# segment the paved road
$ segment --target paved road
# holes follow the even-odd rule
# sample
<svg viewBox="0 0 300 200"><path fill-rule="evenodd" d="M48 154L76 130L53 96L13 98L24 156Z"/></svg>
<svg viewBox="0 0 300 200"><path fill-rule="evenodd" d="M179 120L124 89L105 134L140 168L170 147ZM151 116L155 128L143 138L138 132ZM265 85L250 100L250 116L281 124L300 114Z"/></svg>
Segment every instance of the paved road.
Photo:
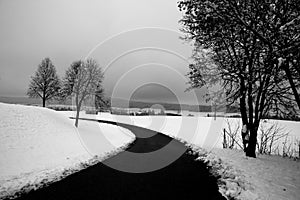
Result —
<svg viewBox="0 0 300 200"><path fill-rule="evenodd" d="M187 153L188 149L181 143L165 135L146 129L130 125L122 124L118 124L119 125L132 131L137 137L135 142L124 152L118 154L102 162L69 176L64 179L49 186L29 193L22 196L18 199L56 199L68 199L72 200L77 199L174 199L225 199L218 191L217 180L208 171L207 166L203 163L198 161L194 161L195 157ZM134 170L149 169L156 166L161 160L155 158L151 159L145 154L161 149L167 149L158 154L161 159L166 160L175 155L179 155L179 158L164 168L155 171L144 173L131 173L117 170L107 166L119 167L123 169ZM101 123L109 123L116 124L115 122L99 121ZM137 158L136 156L127 156L130 155L142 155Z"/></svg>

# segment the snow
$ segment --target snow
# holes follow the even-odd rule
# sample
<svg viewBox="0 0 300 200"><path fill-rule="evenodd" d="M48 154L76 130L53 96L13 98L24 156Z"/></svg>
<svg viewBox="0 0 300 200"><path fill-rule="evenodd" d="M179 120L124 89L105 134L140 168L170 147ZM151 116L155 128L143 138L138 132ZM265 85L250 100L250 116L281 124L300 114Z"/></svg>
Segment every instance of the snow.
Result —
<svg viewBox="0 0 300 200"><path fill-rule="evenodd" d="M228 129L228 125L227 120L231 125L231 129L234 129L239 123L240 127L242 123L240 118L229 118L217 117L215 121L213 117L204 117L199 115L194 117L182 116L136 116L116 115L112 115L109 113L101 113L93 117L102 120L106 120L125 123L150 129L176 138L180 138L192 144L194 144L207 149L216 148L222 148L223 136L223 128ZM261 123L266 129L276 122L278 126L283 128L283 133L288 133L288 138L283 137L273 144L274 150L273 154L282 154L282 149L285 139L287 139L287 146L291 143L291 151L296 155L298 150L297 141L300 141L300 122L295 121L275 120L263 120ZM242 146L241 137L239 131L236 139ZM260 136L260 129L258 134ZM276 149L277 145L279 149Z"/></svg>
<svg viewBox="0 0 300 200"><path fill-rule="evenodd" d="M121 151L135 139L133 134L128 130L111 125L105 124L100 124L96 122L81 121L78 130L74 127L74 120L69 119L65 113L59 112L44 108L0 103L0 199L6 196L14 197L20 191L27 191L38 188L53 181L57 181L72 173L102 160Z"/></svg>
<svg viewBox="0 0 300 200"><path fill-rule="evenodd" d="M255 199L279 199L298 200L300 196L300 162L278 156L260 155L256 158L250 158L245 156L243 151L239 150L222 149L216 148L210 152L206 158L214 167L218 166L218 160L220 160L219 164L223 165L217 174L222 176L221 180L227 185L227 195L240 199L250 200Z"/></svg>
<svg viewBox="0 0 300 200"><path fill-rule="evenodd" d="M106 124L95 122L88 121L84 120L80 120L79 123L78 132L80 137L79 138L86 151L93 155L98 155L106 154L107 150L114 149L120 147L124 145L124 141L126 141L130 138L135 138L135 135L127 129L117 126L110 124ZM80 112L80 118L96 119L95 117L96 115L85 114L84 112ZM72 111L67 111L65 112L60 112L68 118L71 117L75 117L76 113Z"/></svg>
<svg viewBox="0 0 300 200"><path fill-rule="evenodd" d="M97 119L102 120L107 120L117 122L125 123L149 129L177 138L181 138L190 143L195 144L202 146L213 146L219 144L219 136L218 131L221 130L224 123L224 119L219 117L216 121L212 118L204 117L170 116L136 116L116 115L112 115L108 113L101 113L96 116Z"/></svg>
<svg viewBox="0 0 300 200"><path fill-rule="evenodd" d="M134 136L129 130L108 124L101 124L89 121L79 121L79 129L73 128L74 121L68 118L75 115L73 111L58 112L43 108L4 104L0 103L0 197L7 195L12 195L19 190L24 191L40 187L41 183L45 184L59 180L67 175L91 165L119 152L134 140ZM300 199L300 162L278 156L258 155L257 159L245 157L244 152L237 150L222 149L222 129L227 126L224 118L217 118L217 120L199 115L195 117L179 116L130 116L112 115L108 113L101 113L97 115L89 115L81 112L80 117L120 122L134 125L154 130L165 134L182 141L193 149L198 155L198 160L206 161L211 168L211 172L220 177L219 188L220 192L229 198L252 200L257 199ZM281 121L277 122L286 127L292 137L299 138L300 122ZM239 119L228 118L231 124L240 123Z"/></svg>
<svg viewBox="0 0 300 200"><path fill-rule="evenodd" d="M271 126L275 124L279 128L281 129L279 133L282 134L287 134L287 136L285 136L274 142L272 150L272 154L277 155L282 155L283 151L284 144L286 141L286 148L290 148L288 153L296 157L299 155L298 142L300 142L300 123L299 121L295 121L277 120L269 119L267 120L262 120L260 124L260 127L258 131L258 136L257 138L259 142L261 138L261 129L268 130ZM241 136L240 137L241 125L242 123L240 118L227 118L225 121L223 128L224 128L229 131L229 125L231 126L231 130L235 130L239 124L240 127L236 140L240 145L242 145ZM219 142L214 146L221 148L222 146L222 136L220 133L220 139L218 140ZM238 145L235 146L238 147Z"/></svg>
<svg viewBox="0 0 300 200"><path fill-rule="evenodd" d="M220 177L219 189L221 193L229 199L233 198L247 200L281 199L298 200L300 196L300 160L296 161L278 156L262 155L258 154L256 159L246 157L243 151L239 150L222 149L222 131L227 125L225 117L216 119L204 117L166 116L134 116L112 115L108 113L102 113L94 117L103 120L107 120L126 123L154 130L166 134L183 142L193 150L193 152L198 154L198 160L206 161L211 168L212 173ZM285 127L290 133L291 137L300 138L300 122L277 120L268 120L264 123L276 122ZM229 122L232 124L240 123L240 119L228 118Z"/></svg>
<svg viewBox="0 0 300 200"><path fill-rule="evenodd" d="M203 147L207 149L216 148L222 148L223 136L223 128L228 129L227 119L231 125L233 130L237 124L242 124L241 119L237 118L225 118L221 117L217 117L215 121L213 117L207 117L199 116L195 117L181 116L136 116L116 115L112 115L109 113L101 113L93 117L102 120L106 120L125 123L150 129L177 138L181 138L190 143ZM265 122L261 121L267 129L273 123L278 123L279 126L284 128L284 132L289 133L288 142L293 143L300 139L300 122L293 121L275 120L265 120ZM285 138L283 137L274 144L274 147L278 145L280 147L278 152L282 152L281 148ZM242 144L239 140L241 136L239 132L238 134L237 139L241 145ZM296 148L296 145L291 146Z"/></svg>

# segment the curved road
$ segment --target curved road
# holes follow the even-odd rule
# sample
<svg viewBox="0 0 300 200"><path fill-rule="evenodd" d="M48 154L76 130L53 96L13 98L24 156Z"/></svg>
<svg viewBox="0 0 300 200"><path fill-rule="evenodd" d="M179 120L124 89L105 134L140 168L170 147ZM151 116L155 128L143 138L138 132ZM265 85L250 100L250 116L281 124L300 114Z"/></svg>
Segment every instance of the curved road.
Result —
<svg viewBox="0 0 300 200"><path fill-rule="evenodd" d="M62 199L123 199L193 199L226 199L218 192L217 179L209 173L206 164L198 161L194 161L195 157L188 153L189 149L179 142L165 135L146 129L130 125L112 122L97 120L101 123L111 123L128 129L136 135L136 141L124 152L118 154L106 160L79 172L73 174L60 181L53 183L47 187L32 191L27 194L22 195L19 199L51 199L55 200ZM155 161L151 159L145 159L143 155L140 158L133 160L124 155L129 152L141 154L156 151L167 145L168 147L166 152L160 156L166 159L171 156L180 152L179 158L164 168L155 171L144 173L130 173L113 169L107 166L112 165L131 169L135 168L139 169L147 166L151 166Z"/></svg>

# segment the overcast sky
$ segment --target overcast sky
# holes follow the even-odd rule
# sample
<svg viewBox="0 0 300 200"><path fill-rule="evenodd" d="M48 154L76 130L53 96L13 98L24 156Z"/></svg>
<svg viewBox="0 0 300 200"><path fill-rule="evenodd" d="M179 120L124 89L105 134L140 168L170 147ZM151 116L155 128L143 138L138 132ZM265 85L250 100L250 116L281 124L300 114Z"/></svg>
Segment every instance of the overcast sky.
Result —
<svg viewBox="0 0 300 200"><path fill-rule="evenodd" d="M0 96L25 96L30 78L43 58L50 57L55 66L60 77L64 75L65 71L73 61L90 57L95 58L103 69L105 73L104 85L107 95L122 98L132 98L134 93L135 98L154 101L173 101L178 100L184 103L197 103L193 92L187 93L183 91L188 87L185 75L188 69L186 60L191 56L191 47L179 39L180 34L178 21L182 18L177 6L177 0L41 0L0 0ZM163 87L166 91L164 96ZM174 96L170 96L171 92Z"/></svg>

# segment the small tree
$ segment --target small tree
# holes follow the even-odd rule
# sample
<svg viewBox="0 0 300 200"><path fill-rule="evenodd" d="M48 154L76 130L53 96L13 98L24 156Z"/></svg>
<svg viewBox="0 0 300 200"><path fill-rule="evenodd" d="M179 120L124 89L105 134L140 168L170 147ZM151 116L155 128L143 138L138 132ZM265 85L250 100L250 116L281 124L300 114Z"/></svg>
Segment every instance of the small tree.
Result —
<svg viewBox="0 0 300 200"><path fill-rule="evenodd" d="M260 131L259 138L257 146L258 152L261 154L272 154L273 149L276 142L282 138L286 137L289 133L285 130L285 127L281 126L280 126L278 122L270 122L272 123L263 122L259 128Z"/></svg>
<svg viewBox="0 0 300 200"><path fill-rule="evenodd" d="M233 149L235 146L236 143L241 149L243 149L242 145L240 145L238 137L241 129L239 121L235 121L233 124L234 120L230 120L226 119L226 125L227 129L224 128L223 131L223 148L226 148Z"/></svg>
<svg viewBox="0 0 300 200"><path fill-rule="evenodd" d="M50 59L46 58L42 60L41 64L39 64L37 71L36 71L34 76L31 77L31 79L27 93L28 96L32 98L41 98L42 100L43 107L45 107L46 101L54 98L59 95L58 94L60 87L60 81L55 68Z"/></svg>
<svg viewBox="0 0 300 200"><path fill-rule="evenodd" d="M95 94L97 87L101 84L104 77L102 71L97 62L93 59L89 59L85 61L76 61L72 63L70 67L66 72L65 77L63 81L63 87L61 93L61 95L65 98L71 95L74 95L76 107L76 117L75 126L78 127L79 114L83 101L88 97Z"/></svg>

